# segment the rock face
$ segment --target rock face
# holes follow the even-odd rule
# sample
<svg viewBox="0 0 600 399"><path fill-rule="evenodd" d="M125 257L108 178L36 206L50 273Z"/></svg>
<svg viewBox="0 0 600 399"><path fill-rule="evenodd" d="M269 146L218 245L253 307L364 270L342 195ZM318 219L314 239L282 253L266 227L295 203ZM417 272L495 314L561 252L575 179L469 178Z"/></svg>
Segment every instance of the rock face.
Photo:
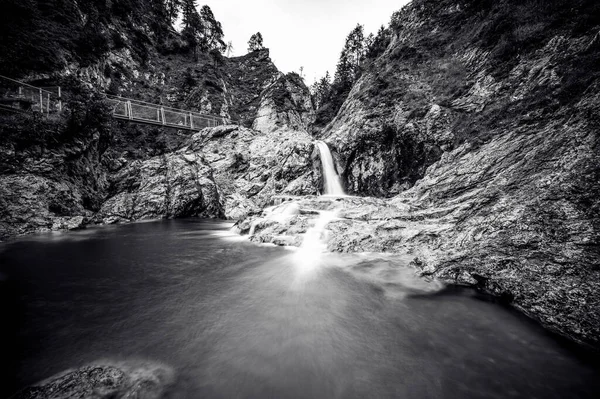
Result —
<svg viewBox="0 0 600 399"><path fill-rule="evenodd" d="M310 93L300 76L294 73L282 76L273 84L268 87L261 95L262 100L252 127L255 130L263 132L271 132L285 127L289 130L297 130L307 132L312 122L314 122L315 116Z"/></svg>
<svg viewBox="0 0 600 399"><path fill-rule="evenodd" d="M225 126L216 128L208 128L193 136L185 151L203 152L208 163L214 171L214 178L222 193L224 200L225 217L232 219L237 219L259 211L271 202L272 197L277 194L304 195L316 193L316 180L311 156L313 149L312 139L306 132L284 128L264 133L237 126Z"/></svg>
<svg viewBox="0 0 600 399"><path fill-rule="evenodd" d="M411 254L421 273L455 283L470 284L502 298L551 329L577 341L600 348L600 153L597 110L600 106L600 76L588 68L600 59L600 41L597 34L600 22L598 5L582 0L572 7L562 2L550 2L547 9L540 10L536 2L415 1L393 16L391 40L386 50L363 73L332 123L323 132L341 168L349 192L391 199L341 199L326 208L339 207L339 219L328 224L328 248L334 251L379 251ZM300 213L277 218L277 212L240 222L240 231L253 231L255 241L297 245L296 235L302 234L311 223L315 203L299 201ZM578 20L588 28L578 28Z"/></svg>
<svg viewBox="0 0 600 399"><path fill-rule="evenodd" d="M43 399L82 398L139 398L150 399L162 397L166 387L172 383L174 378L173 372L170 368L159 365L150 364L132 365L123 364L115 365L106 365L101 364L82 367L76 370L68 371L25 389L11 397L17 399Z"/></svg>
<svg viewBox="0 0 600 399"><path fill-rule="evenodd" d="M49 121L17 116L0 115L0 133L4 139L0 146L0 240L31 232L79 228L89 223L113 223L164 217L240 217L263 207L274 193L314 193L310 137L306 132L314 116L310 94L300 77L294 74L284 75L272 64L268 48L230 59L216 54L200 54L195 61L177 32L166 28L168 20L145 24L155 10L145 10L146 2L140 2L127 23L121 14L108 12L99 25L112 35L100 51L85 59L65 42L54 43L65 55L51 71L44 66L18 72L44 86L62 84L67 112ZM192 133L163 128L113 121L105 104L91 93L99 91L226 117L246 127L209 130L190 142ZM68 21L56 20L42 12L38 18L60 30L64 24L84 24L88 17L78 3L68 0L65 5L81 12ZM106 5L84 5L91 8L99 7L118 8L111 3ZM237 157L230 166L220 158ZM15 57L27 64L28 57ZM249 129L254 123L258 131Z"/></svg>
<svg viewBox="0 0 600 399"><path fill-rule="evenodd" d="M598 6L591 1L579 0L571 7L563 2L554 1L541 9L535 1L520 2L505 0L499 2L450 0L438 1L416 0L394 15L389 30L389 44L379 55L365 64L363 74L356 83L336 117L323 131L324 138L338 155L348 190L357 194L389 197L398 194L423 177L428 166L439 160L442 154L466 142L478 145L523 124L530 125L530 131L540 131L538 124L550 119L569 118L585 91L597 86L598 76L588 68L599 59L598 24ZM589 118L578 111L581 118Z"/></svg>
<svg viewBox="0 0 600 399"><path fill-rule="evenodd" d="M0 176L0 240L13 236L25 234L34 231L45 231L66 229L70 230L79 228L84 225L85 216L92 214L85 211L81 204L81 193L71 185L64 182L59 182L43 177L30 174Z"/></svg>
<svg viewBox="0 0 600 399"><path fill-rule="evenodd" d="M110 223L159 218L198 217L210 217L214 218L223 217L224 213L220 198L219 190L212 176L212 170L200 154L183 149L176 152L151 158L145 161L135 161L121 170L112 177L110 190L118 193L106 200L98 213L94 217L97 222Z"/></svg>

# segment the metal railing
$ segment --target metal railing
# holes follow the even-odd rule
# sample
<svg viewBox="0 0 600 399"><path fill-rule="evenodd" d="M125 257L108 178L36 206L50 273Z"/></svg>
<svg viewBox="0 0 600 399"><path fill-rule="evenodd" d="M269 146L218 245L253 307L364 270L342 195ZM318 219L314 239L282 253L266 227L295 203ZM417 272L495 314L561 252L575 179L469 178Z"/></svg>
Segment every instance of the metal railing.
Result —
<svg viewBox="0 0 600 399"><path fill-rule="evenodd" d="M33 111L48 115L55 112L61 112L62 108L61 87L43 88L34 86L0 75L0 108L13 111Z"/></svg>
<svg viewBox="0 0 600 399"><path fill-rule="evenodd" d="M212 127L231 123L228 119L219 116L207 115L175 108L167 107L161 105L149 103L133 99L107 95L107 100L111 105L112 109L112 113L115 118L137 122L190 130L199 130L205 127Z"/></svg>
<svg viewBox="0 0 600 399"><path fill-rule="evenodd" d="M129 98L106 95L106 99L111 106L113 117L124 120L190 130L199 130L205 127L213 127L232 123L229 119L218 116L202 114L195 112L145 102ZM61 112L63 108L61 87L37 87L0 75L0 109L19 112L30 111L40 112L48 115L55 112Z"/></svg>

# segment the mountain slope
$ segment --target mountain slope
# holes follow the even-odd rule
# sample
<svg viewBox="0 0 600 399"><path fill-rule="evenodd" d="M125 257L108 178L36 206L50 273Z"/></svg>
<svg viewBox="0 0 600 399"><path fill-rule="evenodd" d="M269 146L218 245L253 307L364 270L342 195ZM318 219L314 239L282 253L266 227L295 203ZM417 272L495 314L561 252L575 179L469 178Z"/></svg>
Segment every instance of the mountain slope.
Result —
<svg viewBox="0 0 600 399"><path fill-rule="evenodd" d="M600 116L600 75L596 66L600 58L600 8L594 1L517 1L415 0L392 17L392 37L388 47L363 72L333 121L322 132L333 151L349 193L389 199L349 198L327 203L327 209L338 208L340 219L329 223L329 250L355 252L372 251L410 254L419 273L453 283L471 285L517 307L549 328L576 341L600 348ZM289 237L305 231L297 227L309 225L303 212L282 222L266 215L263 222L255 223L255 241L296 242ZM300 208L315 206L310 200L299 203ZM253 221L247 221L240 226L245 230Z"/></svg>

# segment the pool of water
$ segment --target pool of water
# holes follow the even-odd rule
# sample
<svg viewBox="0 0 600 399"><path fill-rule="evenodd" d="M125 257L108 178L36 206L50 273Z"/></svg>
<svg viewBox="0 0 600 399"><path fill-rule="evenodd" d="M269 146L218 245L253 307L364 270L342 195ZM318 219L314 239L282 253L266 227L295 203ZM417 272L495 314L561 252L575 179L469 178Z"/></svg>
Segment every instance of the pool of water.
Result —
<svg viewBox="0 0 600 399"><path fill-rule="evenodd" d="M564 346L532 322L503 307L479 298L470 290L450 289L416 278L404 258L371 254L351 255L325 254L252 244L228 232L228 223L198 220L178 220L96 228L75 232L38 235L0 245L0 288L2 292L2 378L6 394L70 368L108 359L116 361L149 360L173 368L176 379L165 395L169 398L462 398L597 398L600 391L599 368Z"/></svg>

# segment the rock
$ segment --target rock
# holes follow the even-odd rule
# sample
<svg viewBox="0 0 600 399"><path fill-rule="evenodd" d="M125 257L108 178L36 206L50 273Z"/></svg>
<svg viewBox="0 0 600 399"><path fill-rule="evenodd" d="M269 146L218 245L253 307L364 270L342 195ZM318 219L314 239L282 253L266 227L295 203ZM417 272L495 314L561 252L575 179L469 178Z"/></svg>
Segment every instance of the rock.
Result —
<svg viewBox="0 0 600 399"><path fill-rule="evenodd" d="M225 217L232 219L240 219L253 212L258 212L264 207L271 204L273 197L277 195L305 195L317 193L312 158L313 140L306 131L292 130L285 126L267 132L260 132L242 127L228 128L226 134L216 128L209 128L193 136L186 151L202 151L206 156L208 163L214 171L214 178L224 198Z"/></svg>
<svg viewBox="0 0 600 399"><path fill-rule="evenodd" d="M252 126L252 129L265 133L279 129L283 126L291 130L308 131L311 123L314 122L315 115L309 90L305 85L302 79L296 73L291 73L281 77L266 89L261 95L262 99L257 114L257 116Z"/></svg>
<svg viewBox="0 0 600 399"><path fill-rule="evenodd" d="M72 217L65 217L55 218L53 221L52 230L75 230L80 229L85 227L86 221L85 216L76 216Z"/></svg>
<svg viewBox="0 0 600 399"><path fill-rule="evenodd" d="M38 231L64 227L73 229L82 226L84 216L67 216L72 215L83 214L84 210L81 204L81 195L77 189L70 184L57 182L53 180L30 174L0 176L0 239L5 239L13 236L26 234Z"/></svg>
<svg viewBox="0 0 600 399"><path fill-rule="evenodd" d="M101 364L85 366L75 370L69 370L25 389L12 396L15 399L54 399L77 398L138 398L150 399L163 397L163 391L174 381L174 373L170 368L160 365L146 363L140 364L120 363L111 365Z"/></svg>
<svg viewBox="0 0 600 399"><path fill-rule="evenodd" d="M158 218L196 217L222 217L224 213L219 191L212 175L212 170L199 153L194 153L187 149L183 149L177 152L152 158L146 161L133 165L121 171L115 183L121 191L107 200L94 218L97 222L110 223ZM122 181L129 181L129 187L121 187Z"/></svg>
<svg viewBox="0 0 600 399"><path fill-rule="evenodd" d="M576 341L600 348L600 142L598 136L599 76L587 71L600 57L596 29L577 31L582 11L557 2L553 12L541 14L533 1L514 7L492 2L474 4L445 1L415 0L394 15L387 45L364 69L337 115L321 132L336 157L349 192L365 196L390 197L388 203L356 206L346 201L342 219L329 223L331 251L382 251L409 254L419 258L421 272L450 282L469 283L510 303L549 328ZM539 24L520 27L522 37L503 35L491 29L526 15L540 16Z"/></svg>

